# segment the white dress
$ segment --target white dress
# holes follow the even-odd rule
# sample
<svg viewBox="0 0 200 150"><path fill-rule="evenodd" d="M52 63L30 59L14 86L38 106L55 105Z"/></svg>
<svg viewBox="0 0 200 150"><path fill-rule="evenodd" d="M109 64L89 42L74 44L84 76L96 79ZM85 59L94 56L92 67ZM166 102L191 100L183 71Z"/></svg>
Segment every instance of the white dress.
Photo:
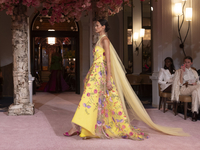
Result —
<svg viewBox="0 0 200 150"><path fill-rule="evenodd" d="M179 95L191 95L192 97L192 112L197 112L198 114L198 110L200 105L200 84L198 75L196 71L190 68L188 69L186 68L184 73L183 74L183 84L180 83L180 79L181 69L177 70L175 74L172 89L172 95L171 100L179 102ZM187 85L189 86L183 85L186 82L188 82L188 84L191 84L195 82L198 84L196 85Z"/></svg>
<svg viewBox="0 0 200 150"><path fill-rule="evenodd" d="M190 68L189 69L185 68L185 72L183 74L183 84L187 82L189 83L187 84L192 84L196 82L198 84L196 85L190 85L186 87L185 85L181 85L180 94L183 95L192 95L192 112L197 112L198 114L198 111L200 103L200 88L199 79L197 75L197 72Z"/></svg>
<svg viewBox="0 0 200 150"><path fill-rule="evenodd" d="M169 70L167 69L161 68L159 72L158 81L159 85L160 83L161 91L163 91L168 87L171 85L172 85L174 74L171 74Z"/></svg>

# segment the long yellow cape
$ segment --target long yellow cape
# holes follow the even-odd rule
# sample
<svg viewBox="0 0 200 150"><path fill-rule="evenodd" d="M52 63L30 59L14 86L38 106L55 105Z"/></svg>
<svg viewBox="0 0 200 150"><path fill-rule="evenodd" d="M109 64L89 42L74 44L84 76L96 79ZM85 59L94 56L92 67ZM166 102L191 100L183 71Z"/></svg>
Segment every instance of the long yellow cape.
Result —
<svg viewBox="0 0 200 150"><path fill-rule="evenodd" d="M125 96L126 101L129 105L132 113L135 119L137 119L141 120L147 124L147 125L156 130L162 132L166 134L172 135L183 136L189 136L189 134L183 132L181 128L176 128L166 127L158 125L153 122L143 106L141 102L133 90L130 84L127 79L125 74L126 72L124 67L121 61L112 44L110 42L110 52L111 68L111 72L119 94L119 96L123 105L123 107L124 111L129 119L129 124L130 122L130 118L128 117L128 113L125 102L124 98Z"/></svg>

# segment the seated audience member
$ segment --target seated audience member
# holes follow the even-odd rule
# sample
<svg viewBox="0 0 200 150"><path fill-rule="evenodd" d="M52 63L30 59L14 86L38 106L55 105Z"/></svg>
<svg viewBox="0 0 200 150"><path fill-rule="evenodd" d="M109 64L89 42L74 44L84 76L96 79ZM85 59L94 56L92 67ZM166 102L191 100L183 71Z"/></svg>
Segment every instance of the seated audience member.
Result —
<svg viewBox="0 0 200 150"><path fill-rule="evenodd" d="M165 61L164 59L165 63L164 68L161 68L159 72L158 81L159 85L160 83L161 91L169 93L171 93L173 79L175 71L175 68L173 63L173 59L171 57L167 57L166 59L165 57Z"/></svg>
<svg viewBox="0 0 200 150"><path fill-rule="evenodd" d="M200 69L198 70L197 71L199 78L200 80Z"/></svg>
<svg viewBox="0 0 200 150"><path fill-rule="evenodd" d="M181 67L181 69L177 70L174 77L174 80L172 88L172 100L176 100L178 103L179 99L179 95L191 95L192 97L192 121L197 121L197 117L200 101L200 85L199 78L197 73L198 72L191 68L193 61L193 60L190 56L186 56L184 59L184 63Z"/></svg>

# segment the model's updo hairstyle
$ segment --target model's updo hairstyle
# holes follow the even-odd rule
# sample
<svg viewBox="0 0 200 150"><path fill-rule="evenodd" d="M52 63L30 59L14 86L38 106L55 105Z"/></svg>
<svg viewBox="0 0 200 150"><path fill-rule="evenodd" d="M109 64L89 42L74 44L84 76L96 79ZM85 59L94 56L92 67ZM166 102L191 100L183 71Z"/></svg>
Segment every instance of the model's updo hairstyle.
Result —
<svg viewBox="0 0 200 150"><path fill-rule="evenodd" d="M164 68L164 69L168 69L172 75L173 74L175 73L175 67L173 61L174 60L170 57L166 57L164 61L165 62L166 62L166 60L169 60L171 63L170 70L166 65L166 63L165 63Z"/></svg>
<svg viewBox="0 0 200 150"><path fill-rule="evenodd" d="M188 56L187 55L184 59L184 60L187 59L189 59L192 63L193 61L192 57Z"/></svg>
<svg viewBox="0 0 200 150"><path fill-rule="evenodd" d="M108 22L106 19L99 19L98 21L103 27L105 24L105 32L108 32L110 29Z"/></svg>

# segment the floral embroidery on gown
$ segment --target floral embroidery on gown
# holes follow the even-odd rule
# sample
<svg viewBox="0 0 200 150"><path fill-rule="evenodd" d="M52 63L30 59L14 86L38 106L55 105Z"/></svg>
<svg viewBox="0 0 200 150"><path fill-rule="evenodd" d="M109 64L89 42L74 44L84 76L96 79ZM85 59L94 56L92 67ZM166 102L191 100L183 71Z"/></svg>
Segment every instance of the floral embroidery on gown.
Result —
<svg viewBox="0 0 200 150"><path fill-rule="evenodd" d="M82 97L75 114L71 122L82 127L80 137L88 137L111 138L127 138L135 140L142 140L148 138L148 135L143 132L138 128L129 124L128 120L125 114L114 82L111 76L111 81L113 88L111 91L108 91L106 85L106 62L105 51L102 47L97 44L93 52L94 60L92 65L86 77L84 85L84 91Z"/></svg>

